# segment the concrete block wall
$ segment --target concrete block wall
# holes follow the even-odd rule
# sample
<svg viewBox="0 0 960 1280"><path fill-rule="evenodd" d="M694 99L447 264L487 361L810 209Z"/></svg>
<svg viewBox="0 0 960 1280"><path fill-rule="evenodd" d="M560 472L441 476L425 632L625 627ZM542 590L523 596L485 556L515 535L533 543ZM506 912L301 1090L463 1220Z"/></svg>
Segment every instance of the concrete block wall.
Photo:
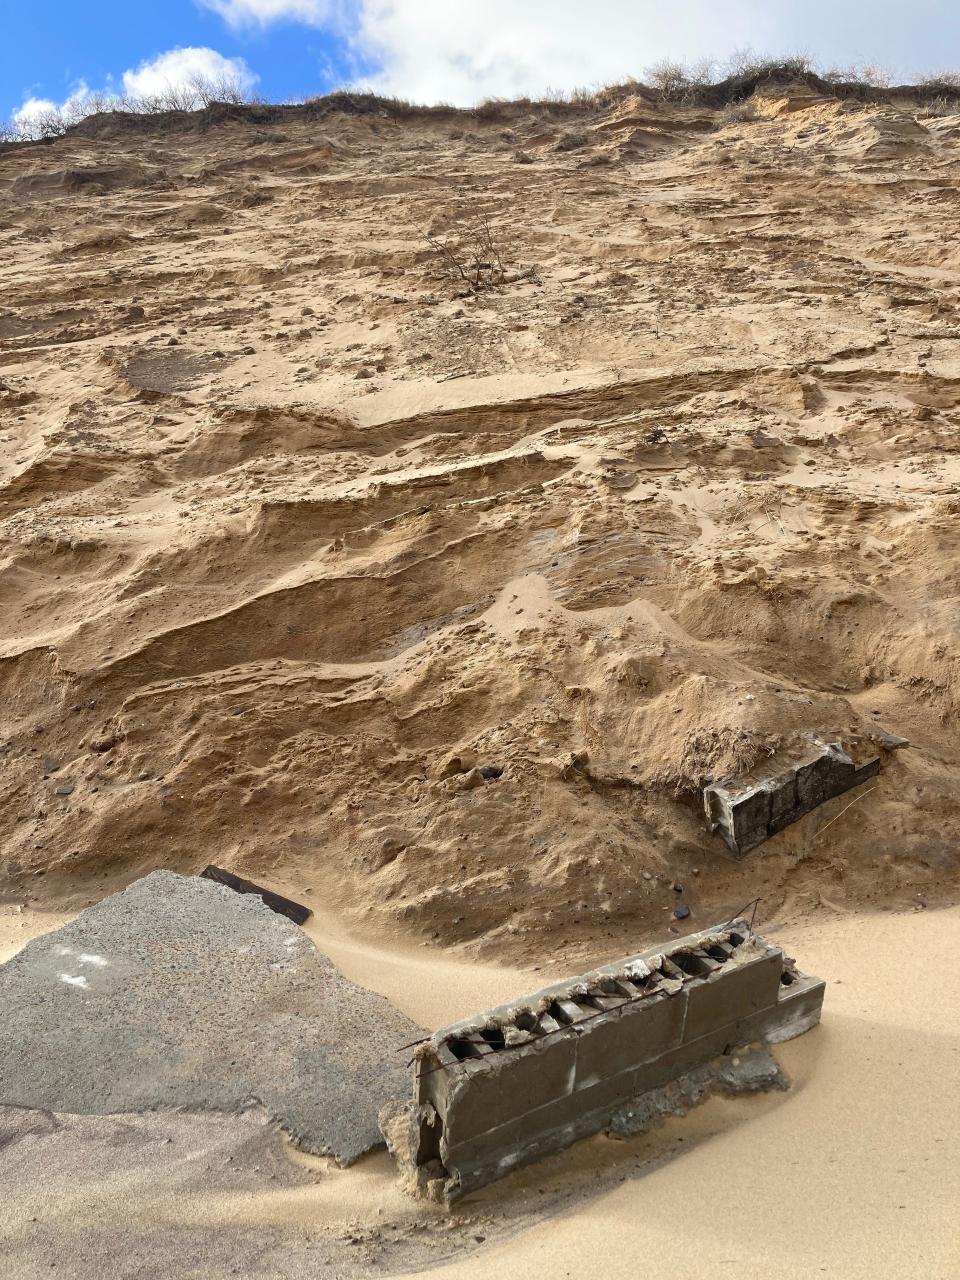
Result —
<svg viewBox="0 0 960 1280"><path fill-rule="evenodd" d="M770 776L750 775L709 785L703 792L705 813L712 829L718 832L735 856L740 857L830 799L859 785L879 772L879 757L873 757L859 764L838 745L815 742L805 756L790 767Z"/></svg>
<svg viewBox="0 0 960 1280"><path fill-rule="evenodd" d="M413 1139L403 1157L418 1170L421 1189L429 1181L429 1193L448 1202L604 1127L619 1107L716 1057L729 1047L758 1040L777 1041L802 1033L819 1020L824 984L797 971L780 949L752 933L745 922L737 921L637 954L439 1031L419 1048L416 1061Z"/></svg>

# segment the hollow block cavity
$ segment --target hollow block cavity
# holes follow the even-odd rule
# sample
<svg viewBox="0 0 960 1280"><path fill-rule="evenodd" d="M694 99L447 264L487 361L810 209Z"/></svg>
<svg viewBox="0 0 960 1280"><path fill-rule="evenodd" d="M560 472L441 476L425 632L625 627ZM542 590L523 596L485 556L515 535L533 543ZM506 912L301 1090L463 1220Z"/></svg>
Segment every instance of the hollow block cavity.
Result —
<svg viewBox="0 0 960 1280"><path fill-rule="evenodd" d="M711 829L718 832L736 857L741 856L830 799L857 786L879 772L879 758L874 757L859 765L836 744L817 743L800 762L772 776L759 777L753 774L713 784L704 789L704 807Z"/></svg>
<svg viewBox="0 0 960 1280"><path fill-rule="evenodd" d="M624 1105L672 1082L735 1046L760 1041L774 1042L796 1036L819 1022L824 982L801 974L779 948L754 935L745 921L736 921L630 957L438 1031L420 1046L415 1061L415 1097L393 1132L392 1148L421 1191L448 1203L524 1165L605 1128Z"/></svg>

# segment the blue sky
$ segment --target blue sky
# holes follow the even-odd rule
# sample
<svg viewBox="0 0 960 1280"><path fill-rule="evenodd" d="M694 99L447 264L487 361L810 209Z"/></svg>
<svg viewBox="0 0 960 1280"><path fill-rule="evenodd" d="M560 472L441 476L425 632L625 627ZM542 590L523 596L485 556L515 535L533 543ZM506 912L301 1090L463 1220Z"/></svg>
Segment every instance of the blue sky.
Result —
<svg viewBox="0 0 960 1280"><path fill-rule="evenodd" d="M826 65L872 62L887 66L900 78L960 66L960 0L709 0L125 0L5 0L0 59L0 119L11 115L29 97L61 102L81 85L94 89L131 87L153 84L159 74L174 79L182 66L222 68L228 59L269 100L304 97L354 82L422 101L446 100L465 105L482 97L588 86L637 74L665 56L683 61L725 56L746 45L761 53L805 51ZM156 73L150 66L166 54Z"/></svg>
<svg viewBox="0 0 960 1280"><path fill-rule="evenodd" d="M216 13L190 0L34 0L8 0L3 24L5 37L0 43L0 119L9 115L28 95L63 101L79 81L99 90L111 83L120 85L122 73L173 49L193 46L213 49L229 59L241 57L259 78L257 90L272 101L324 92L333 84L350 78L354 71L344 58L343 38L323 28L284 19L261 27L234 28Z"/></svg>

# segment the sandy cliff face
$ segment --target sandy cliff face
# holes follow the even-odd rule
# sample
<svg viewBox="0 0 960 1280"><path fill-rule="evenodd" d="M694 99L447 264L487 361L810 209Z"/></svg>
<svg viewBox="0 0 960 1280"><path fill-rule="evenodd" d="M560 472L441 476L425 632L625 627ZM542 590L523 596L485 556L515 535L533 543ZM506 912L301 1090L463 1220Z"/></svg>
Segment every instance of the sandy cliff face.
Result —
<svg viewBox="0 0 960 1280"><path fill-rule="evenodd" d="M0 660L2 888L20 899L78 905L157 866L193 871L214 860L338 908L356 923L522 954L544 944L591 951L667 924L681 883L696 924L763 894L761 913L948 892L957 872L960 299L960 118L786 92L767 96L755 122L660 107L639 94L602 111L506 108L489 116L344 114L139 132L93 121L54 144L0 151ZM702 823L697 794L704 779L782 756L812 731L870 750L882 729L911 739L847 813L837 800L734 867ZM458 236L481 214L488 216L507 282L475 293L447 275L425 235Z"/></svg>

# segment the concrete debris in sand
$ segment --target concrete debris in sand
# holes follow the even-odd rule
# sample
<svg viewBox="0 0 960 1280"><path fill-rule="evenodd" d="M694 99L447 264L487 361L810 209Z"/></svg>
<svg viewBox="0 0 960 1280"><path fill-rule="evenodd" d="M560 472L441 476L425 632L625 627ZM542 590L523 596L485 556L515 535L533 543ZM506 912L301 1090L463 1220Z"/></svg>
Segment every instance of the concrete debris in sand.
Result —
<svg viewBox="0 0 960 1280"><path fill-rule="evenodd" d="M213 864L209 864L201 874L202 878L208 879L225 886L240 894L252 894L256 896L275 913L285 916L295 924L303 925L312 913L310 909L287 898Z"/></svg>
<svg viewBox="0 0 960 1280"><path fill-rule="evenodd" d="M800 973L779 947L767 943L739 919L632 956L437 1032L417 1048L413 1104L386 1106L380 1120L408 1188L447 1204L517 1169L603 1129L624 1135L648 1129L660 1116L681 1111L717 1089L733 1092L788 1085L762 1049L744 1056L731 1050L757 1042L776 1043L798 1036L819 1023L825 983Z"/></svg>
<svg viewBox="0 0 960 1280"><path fill-rule="evenodd" d="M32 941L0 969L0 1103L55 1111L98 1115L166 1109L239 1112L259 1103L302 1149L349 1164L382 1142L377 1125L378 1109L407 1090L407 1075L393 1051L424 1033L380 996L349 983L307 936L252 895L242 896L212 881L160 871L85 911L65 927Z"/></svg>
<svg viewBox="0 0 960 1280"><path fill-rule="evenodd" d="M755 774L707 786L704 790L704 807L711 830L718 831L734 855L743 855L829 800L860 785L879 773L880 757L873 756L859 765L843 749L840 743L818 743L791 767L772 776L759 777Z"/></svg>

